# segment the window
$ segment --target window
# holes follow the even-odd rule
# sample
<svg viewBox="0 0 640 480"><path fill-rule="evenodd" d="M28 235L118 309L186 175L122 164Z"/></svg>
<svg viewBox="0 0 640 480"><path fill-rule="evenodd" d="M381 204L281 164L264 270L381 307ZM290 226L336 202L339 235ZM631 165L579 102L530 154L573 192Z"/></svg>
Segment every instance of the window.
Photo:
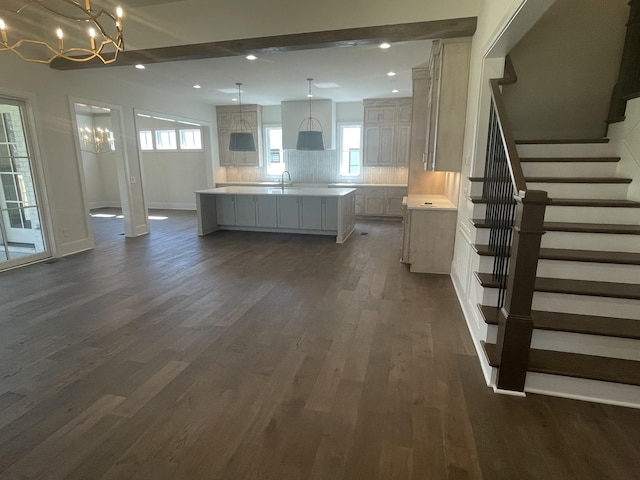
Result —
<svg viewBox="0 0 640 480"><path fill-rule="evenodd" d="M190 128L174 129L166 128L164 129L139 130L139 135L140 149L143 151L173 151L182 150L203 151L202 134L202 128ZM110 143L113 144L112 135L109 139Z"/></svg>
<svg viewBox="0 0 640 480"><path fill-rule="evenodd" d="M340 161L339 163L340 167L339 176L352 177L360 176L362 171L361 154L361 137L362 129L361 125L340 125L340 143L339 154Z"/></svg>
<svg viewBox="0 0 640 480"><path fill-rule="evenodd" d="M140 142L140 149L143 150L153 150L153 143L152 132L147 130L143 131L139 131Z"/></svg>
<svg viewBox="0 0 640 480"><path fill-rule="evenodd" d="M176 135L176 130L155 130L155 134L156 150L177 150Z"/></svg>
<svg viewBox="0 0 640 480"><path fill-rule="evenodd" d="M274 126L272 127L265 127L266 159L267 175L272 176L280 176L285 171L284 152L282 148L282 130L281 126Z"/></svg>
<svg viewBox="0 0 640 480"><path fill-rule="evenodd" d="M202 148L201 129L182 129L179 131L180 139L180 150L201 150Z"/></svg>

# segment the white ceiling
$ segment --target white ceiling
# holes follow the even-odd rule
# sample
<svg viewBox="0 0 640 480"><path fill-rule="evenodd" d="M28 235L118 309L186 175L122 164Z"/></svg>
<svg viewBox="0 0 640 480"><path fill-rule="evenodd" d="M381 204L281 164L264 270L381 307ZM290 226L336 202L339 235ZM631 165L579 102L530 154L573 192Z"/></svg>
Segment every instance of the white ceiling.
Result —
<svg viewBox="0 0 640 480"><path fill-rule="evenodd" d="M411 96L412 81L411 69L427 62L430 55L431 41L411 41L394 44L391 48L384 50L372 45L321 49L266 54L251 62L242 56L153 64L147 65L145 70L138 70L133 67L112 67L119 78L126 81L141 82L151 88L183 95L213 105L235 104L232 100L237 94L219 92L219 89L237 89L236 82L242 83L242 102L265 105L276 105L285 100L298 100L307 98L308 85L307 78L314 78L313 94L316 99L331 99L337 102L360 101L365 98L383 98L397 96ZM319 88L314 85L332 82L339 84L338 88ZM386 76L389 71L397 72L395 77ZM200 84L202 89L193 89L194 84ZM398 93L391 93L396 88Z"/></svg>

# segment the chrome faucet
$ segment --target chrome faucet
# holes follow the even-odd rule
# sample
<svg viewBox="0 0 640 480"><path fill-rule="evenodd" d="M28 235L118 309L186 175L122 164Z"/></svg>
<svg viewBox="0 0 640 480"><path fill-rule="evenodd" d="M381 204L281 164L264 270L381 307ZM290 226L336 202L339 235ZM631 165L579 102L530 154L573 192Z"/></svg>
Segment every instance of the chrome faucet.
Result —
<svg viewBox="0 0 640 480"><path fill-rule="evenodd" d="M291 177L289 172L285 170L282 174L281 177L281 187L283 191L284 189L284 175L287 174L289 182L291 183Z"/></svg>

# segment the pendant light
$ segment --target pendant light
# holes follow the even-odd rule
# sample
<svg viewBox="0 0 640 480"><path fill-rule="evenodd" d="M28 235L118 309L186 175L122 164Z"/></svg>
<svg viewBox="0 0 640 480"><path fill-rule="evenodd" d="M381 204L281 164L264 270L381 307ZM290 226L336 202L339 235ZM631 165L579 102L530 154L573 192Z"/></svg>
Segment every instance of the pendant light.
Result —
<svg viewBox="0 0 640 480"><path fill-rule="evenodd" d="M232 125L232 131L230 135L229 147L229 151L256 151L255 143L251 127L249 123L245 121L242 115L241 87L242 83L235 83L238 87L238 96L240 111L240 119L238 123Z"/></svg>
<svg viewBox="0 0 640 480"><path fill-rule="evenodd" d="M317 118L312 117L311 112L311 97L312 99L311 86L312 78L308 78L307 80L309 84L308 98L309 106L309 117L304 119L301 123L299 127L296 150L313 151L320 151L325 150L322 126ZM319 130L313 130L313 122L317 123Z"/></svg>

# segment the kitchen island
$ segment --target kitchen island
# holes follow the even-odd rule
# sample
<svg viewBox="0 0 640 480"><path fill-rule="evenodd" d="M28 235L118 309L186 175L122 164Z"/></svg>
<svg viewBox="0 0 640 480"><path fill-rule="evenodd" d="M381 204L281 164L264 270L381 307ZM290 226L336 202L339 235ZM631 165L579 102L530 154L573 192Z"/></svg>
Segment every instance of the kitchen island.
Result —
<svg viewBox="0 0 640 480"><path fill-rule="evenodd" d="M355 229L355 189L347 188L261 187L229 186L196 191L196 197L198 224L198 234L202 236L221 230L234 230L297 233L336 236L336 243L343 243Z"/></svg>

